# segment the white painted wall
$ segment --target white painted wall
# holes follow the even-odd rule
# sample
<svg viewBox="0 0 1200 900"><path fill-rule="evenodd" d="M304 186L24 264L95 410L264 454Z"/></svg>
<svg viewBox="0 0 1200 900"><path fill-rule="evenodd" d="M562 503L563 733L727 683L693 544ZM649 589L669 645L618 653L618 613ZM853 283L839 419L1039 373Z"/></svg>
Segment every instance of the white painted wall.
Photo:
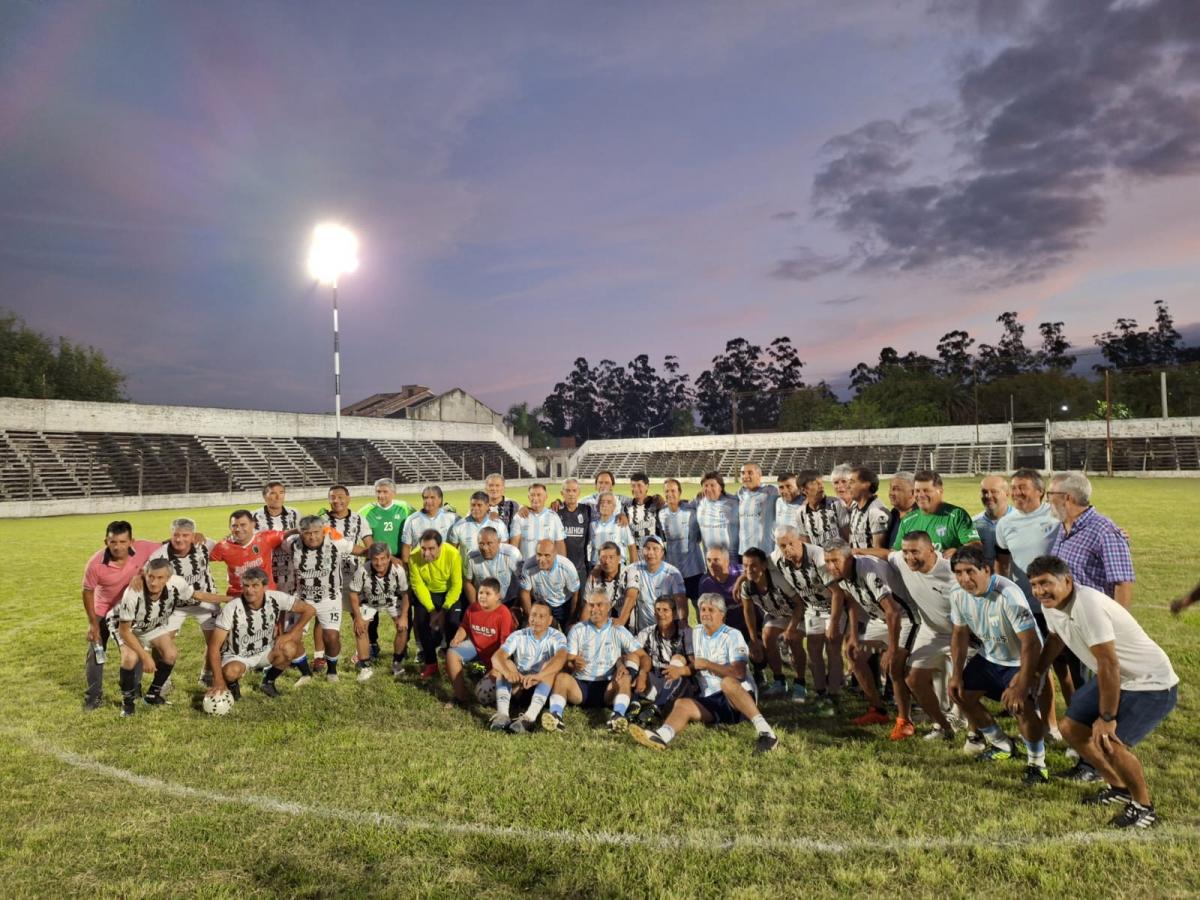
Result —
<svg viewBox="0 0 1200 900"><path fill-rule="evenodd" d="M1114 438L1179 437L1200 436L1200 417L1112 420L1112 434ZM1049 439L1104 439L1106 435L1106 424L1104 420L1094 421L1067 421L1049 423Z"/></svg>

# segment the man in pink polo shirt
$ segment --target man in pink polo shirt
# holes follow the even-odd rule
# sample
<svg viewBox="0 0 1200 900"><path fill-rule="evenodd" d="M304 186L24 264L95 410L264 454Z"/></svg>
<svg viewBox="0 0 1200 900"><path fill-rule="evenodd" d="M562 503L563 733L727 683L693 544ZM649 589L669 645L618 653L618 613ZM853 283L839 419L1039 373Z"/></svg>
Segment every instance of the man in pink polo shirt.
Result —
<svg viewBox="0 0 1200 900"><path fill-rule="evenodd" d="M110 609L119 602L132 579L160 546L156 541L134 540L130 522L118 520L110 523L106 530L105 547L94 554L86 565L82 586L83 607L88 619L88 649L86 659L87 690L84 701L84 710L94 710L102 705L103 656L96 660L97 646L105 654L110 633L105 619Z"/></svg>

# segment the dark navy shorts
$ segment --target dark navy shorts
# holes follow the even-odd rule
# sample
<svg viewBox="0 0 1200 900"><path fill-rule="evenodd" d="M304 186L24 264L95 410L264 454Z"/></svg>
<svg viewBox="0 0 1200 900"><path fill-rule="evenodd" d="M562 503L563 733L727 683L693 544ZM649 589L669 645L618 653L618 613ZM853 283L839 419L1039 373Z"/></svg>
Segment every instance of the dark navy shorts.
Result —
<svg viewBox="0 0 1200 900"><path fill-rule="evenodd" d="M1019 666L1003 666L989 661L981 654L977 654L968 662L963 671L963 683L965 690L981 692L989 699L999 701L1003 693L1020 670Z"/></svg>
<svg viewBox="0 0 1200 900"><path fill-rule="evenodd" d="M576 679L582 695L581 708L602 708L606 706L605 696L610 680L606 679L593 681Z"/></svg>
<svg viewBox="0 0 1200 900"><path fill-rule="evenodd" d="M1165 690L1143 691L1121 690L1117 715L1116 736L1128 747L1133 747L1149 735L1176 706L1178 689L1177 685ZM1094 678L1075 690L1066 713L1067 717L1082 725L1090 727L1100 716L1099 679Z"/></svg>
<svg viewBox="0 0 1200 900"><path fill-rule="evenodd" d="M744 720L744 716L732 706L723 692L719 692L711 695L697 698L696 702L713 716L713 724L735 724Z"/></svg>

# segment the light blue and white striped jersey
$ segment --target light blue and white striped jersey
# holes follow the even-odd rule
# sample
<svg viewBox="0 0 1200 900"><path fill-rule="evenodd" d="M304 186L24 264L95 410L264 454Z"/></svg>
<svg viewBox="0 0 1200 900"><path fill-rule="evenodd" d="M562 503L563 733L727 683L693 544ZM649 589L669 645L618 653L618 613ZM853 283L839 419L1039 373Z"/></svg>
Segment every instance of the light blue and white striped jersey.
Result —
<svg viewBox="0 0 1200 900"><path fill-rule="evenodd" d="M556 628L548 627L540 639L535 635L532 628L527 627L511 633L501 647L521 674L532 674L540 671L542 666L567 646L566 636Z"/></svg>
<svg viewBox="0 0 1200 900"><path fill-rule="evenodd" d="M738 498L727 493L714 501L704 497L700 498L696 504L697 519L705 551L714 547L723 547L729 550L732 555L738 555L739 525Z"/></svg>
<svg viewBox="0 0 1200 900"><path fill-rule="evenodd" d="M952 625L965 626L982 644L981 652L987 660L998 665L1013 667L1020 666L1020 634L1032 630L1040 645L1042 641L1032 610L1020 589L1013 581L993 574L984 596L976 596L957 586L950 595Z"/></svg>
<svg viewBox="0 0 1200 900"><path fill-rule="evenodd" d="M774 548L774 529L776 502L779 497L778 487L770 484L761 484L758 488L752 491L744 487L740 489L737 495L739 503L739 541L738 551L741 555L754 546L769 554Z"/></svg>
<svg viewBox="0 0 1200 900"><path fill-rule="evenodd" d="M631 574L630 583L638 588L638 595L632 619L633 626L632 630L636 632L655 624L654 603L659 597L672 597L686 593L683 578L679 570L668 562L662 562L657 570L652 572L645 561L638 561L629 567Z"/></svg>
<svg viewBox="0 0 1200 900"><path fill-rule="evenodd" d="M572 627L567 637L568 654L581 656L586 661L583 670L576 673L576 679L586 681L608 680L622 655L642 649L636 637L628 629L614 624L611 619L598 629L589 621L580 622Z"/></svg>
<svg viewBox="0 0 1200 900"><path fill-rule="evenodd" d="M509 530L502 520L486 517L481 523L469 516L458 520L450 529L446 541L459 548L464 560L468 553L478 549L478 532L486 527L492 527L497 533L498 540L503 544L509 540Z"/></svg>
<svg viewBox="0 0 1200 900"><path fill-rule="evenodd" d="M418 547L421 534L428 529L436 529L441 535L445 542L450 530L459 518L456 513L450 512L443 507L439 509L436 515L431 517L422 510L418 510L408 516L404 524L402 534L402 543L414 548Z"/></svg>
<svg viewBox="0 0 1200 900"><path fill-rule="evenodd" d="M804 525L801 519L802 509L805 503L805 499L801 496L789 502L780 497L775 500L775 527L789 526L797 529L800 534L804 533Z"/></svg>
<svg viewBox="0 0 1200 900"><path fill-rule="evenodd" d="M529 511L527 516L515 515L513 519L510 534L510 540L519 540L519 548L523 557L527 559L535 555L537 544L540 540L564 541L565 535L561 520L555 511L545 507L540 513Z"/></svg>
<svg viewBox="0 0 1200 900"><path fill-rule="evenodd" d="M625 510L633 501L632 497L613 493L614 497L617 502L617 514ZM598 508L599 497L601 496L600 492L594 492L586 497L581 497L579 503Z"/></svg>
<svg viewBox="0 0 1200 900"><path fill-rule="evenodd" d="M588 551L589 562L593 565L598 564L600 550L604 543L610 541L620 546L622 562L629 562L629 545L633 543L632 534L628 526L618 524L618 519L615 515L609 519L593 521Z"/></svg>
<svg viewBox="0 0 1200 900"><path fill-rule="evenodd" d="M578 573L574 565L564 557L556 555L552 566L548 571L539 568L536 556L525 561L521 572L520 581L520 589L529 591L533 599L541 599L553 607L559 607L568 601L572 593L580 588Z"/></svg>
<svg viewBox="0 0 1200 900"><path fill-rule="evenodd" d="M481 552L477 549L463 555L463 577L477 588L485 578L495 578L500 582L503 597L507 599L515 595L524 561L516 547L502 543L498 548L497 556L489 560L484 558Z"/></svg>
<svg viewBox="0 0 1200 900"><path fill-rule="evenodd" d="M679 570L684 578L703 574L706 570L704 556L700 546L701 537L697 515L692 504L681 504L680 510L673 512L667 506L658 511L659 526L665 542L665 559Z"/></svg>
<svg viewBox="0 0 1200 900"><path fill-rule="evenodd" d="M722 624L713 634L709 635L703 625L697 625L692 630L692 642L695 658L702 659L721 665L729 665L735 662L747 662L749 658L748 647L741 633L727 625ZM703 697L720 693L722 678L706 670L698 672L697 676ZM748 675L742 682L743 686L752 691L753 684Z"/></svg>

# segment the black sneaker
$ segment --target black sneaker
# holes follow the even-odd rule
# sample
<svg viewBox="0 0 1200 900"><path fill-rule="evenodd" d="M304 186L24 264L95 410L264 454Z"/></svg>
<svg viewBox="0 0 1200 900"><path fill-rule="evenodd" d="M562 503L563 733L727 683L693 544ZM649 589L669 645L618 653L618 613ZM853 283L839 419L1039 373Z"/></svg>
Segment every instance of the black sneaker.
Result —
<svg viewBox="0 0 1200 900"><path fill-rule="evenodd" d="M82 708L84 712L93 711L102 707L103 705L103 699L100 697L85 697Z"/></svg>
<svg viewBox="0 0 1200 900"><path fill-rule="evenodd" d="M511 721L506 730L512 734L521 734L530 733L533 724L522 717L519 717Z"/></svg>
<svg viewBox="0 0 1200 900"><path fill-rule="evenodd" d="M131 697L123 698L121 717L133 717L136 713L136 700Z"/></svg>
<svg viewBox="0 0 1200 900"><path fill-rule="evenodd" d="M273 682L264 681L261 686L262 693L271 698L276 698L280 696L280 692L275 683Z"/></svg>
<svg viewBox="0 0 1200 900"><path fill-rule="evenodd" d="M160 693L148 692L143 698L143 702L148 705L152 706L167 705L169 701Z"/></svg>
<svg viewBox="0 0 1200 900"><path fill-rule="evenodd" d="M561 716L549 711L542 714L540 721L542 727L545 731L554 732L559 732L566 731L566 727Z"/></svg>
<svg viewBox="0 0 1200 900"><path fill-rule="evenodd" d="M1014 751L1014 745L1010 742L1006 745L993 744L976 757L977 761L986 762L1000 761L1010 759Z"/></svg>
<svg viewBox="0 0 1200 900"><path fill-rule="evenodd" d="M667 743L655 732L649 731L636 726L629 727L629 735L638 743L651 749L659 750L663 750L667 749Z"/></svg>
<svg viewBox="0 0 1200 900"><path fill-rule="evenodd" d="M1073 768L1063 773L1060 777L1064 780L1076 783L1097 783L1103 780L1099 774L1092 768L1084 763L1081 762L1076 764Z"/></svg>
<svg viewBox="0 0 1200 900"><path fill-rule="evenodd" d="M503 732L509 730L511 723L509 716L498 712L491 717L489 724L489 730L495 732Z"/></svg>
<svg viewBox="0 0 1200 900"><path fill-rule="evenodd" d="M628 729L629 724L628 720L625 716L614 711L610 716L606 723L609 731L616 734L625 733Z"/></svg>
<svg viewBox="0 0 1200 900"><path fill-rule="evenodd" d="M754 755L764 754L776 750L779 744L779 738L773 734L765 733L760 733L757 738L753 752Z"/></svg>
<svg viewBox="0 0 1200 900"><path fill-rule="evenodd" d="M1134 828L1144 829L1152 827L1156 824L1157 818L1153 805L1143 806L1132 800L1125 805L1122 812L1109 821L1110 827L1121 829Z"/></svg>
<svg viewBox="0 0 1200 900"><path fill-rule="evenodd" d="M1030 786L1034 786L1049 783L1050 779L1048 768L1044 766L1027 765L1022 780L1023 785Z"/></svg>
<svg viewBox="0 0 1200 900"><path fill-rule="evenodd" d="M1131 795L1124 789L1106 785L1096 793L1085 797L1080 800L1080 804L1087 806L1117 804L1126 805L1132 801Z"/></svg>
<svg viewBox="0 0 1200 900"><path fill-rule="evenodd" d="M227 683L227 688L232 695L235 701L241 701L241 696L240 683L235 681Z"/></svg>

